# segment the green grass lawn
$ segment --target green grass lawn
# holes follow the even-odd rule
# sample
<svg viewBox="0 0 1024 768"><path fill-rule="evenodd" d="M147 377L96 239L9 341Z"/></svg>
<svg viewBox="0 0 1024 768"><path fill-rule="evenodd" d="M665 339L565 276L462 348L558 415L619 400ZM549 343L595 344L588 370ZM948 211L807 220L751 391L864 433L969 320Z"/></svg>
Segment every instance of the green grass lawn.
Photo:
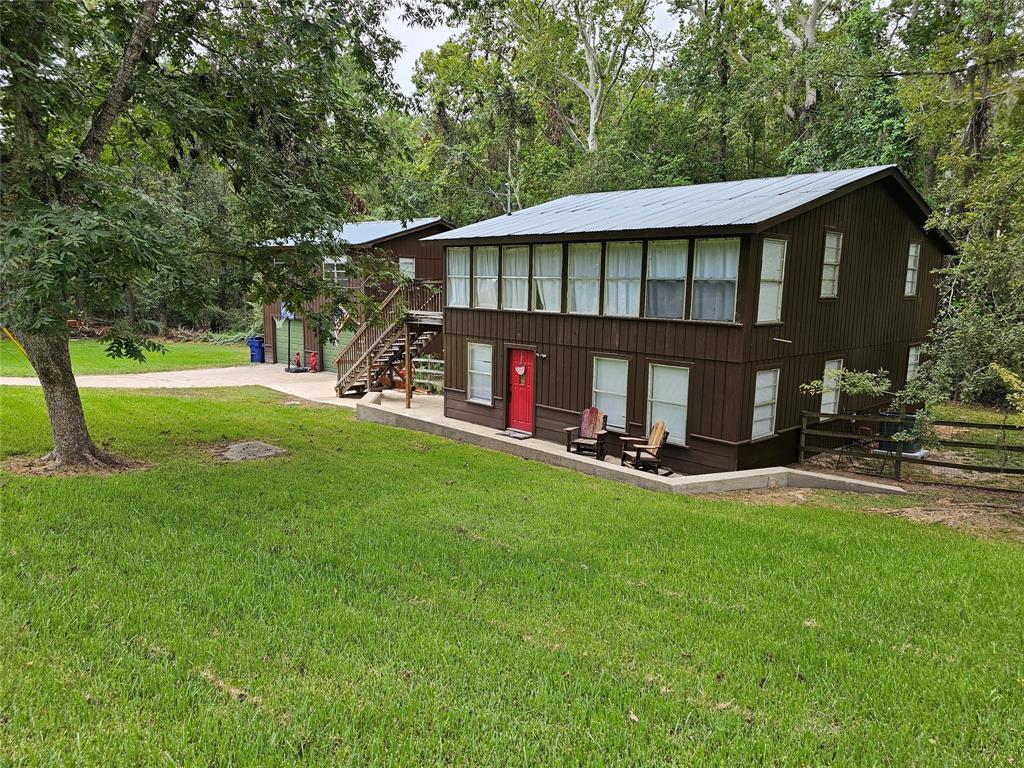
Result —
<svg viewBox="0 0 1024 768"><path fill-rule="evenodd" d="M136 373L243 365L249 362L249 351L246 345L223 345L194 342L166 342L166 353L147 353L144 364L128 359L112 359L106 356L106 344L93 340L74 340L69 343L73 370L77 375ZM17 346L8 339L0 340L0 376L35 376L31 366Z"/></svg>
<svg viewBox="0 0 1024 768"><path fill-rule="evenodd" d="M777 507L652 493L416 433L356 422L347 409L288 405L273 392L251 389L158 393L82 392L95 435L114 451L152 462L149 470L104 477L30 478L0 474L0 764L177 765L825 765L1019 765L1024 751L1024 547L861 511L886 501L824 492L804 506ZM45 452L49 435L39 391L0 387L4 455ZM240 439L263 439L289 449L285 457L228 466L210 459L207 446Z"/></svg>

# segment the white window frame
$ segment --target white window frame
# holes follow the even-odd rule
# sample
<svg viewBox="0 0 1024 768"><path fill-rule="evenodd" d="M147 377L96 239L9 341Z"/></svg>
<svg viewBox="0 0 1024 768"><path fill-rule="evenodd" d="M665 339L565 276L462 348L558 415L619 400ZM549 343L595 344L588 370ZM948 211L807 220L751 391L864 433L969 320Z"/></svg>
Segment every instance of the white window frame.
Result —
<svg viewBox="0 0 1024 768"><path fill-rule="evenodd" d="M908 346L907 364L906 369L906 378L905 380L908 384L918 370L920 363L920 355L921 345L917 344Z"/></svg>
<svg viewBox="0 0 1024 768"><path fill-rule="evenodd" d="M500 251L498 246L489 245L485 246L473 246L472 251L472 269L473 279L472 304L474 308L497 309L499 305L499 295ZM493 303L482 303L480 299L480 288L485 280L493 284L493 292L494 298ZM493 273L482 274L479 269L481 259L479 258L484 252L493 257Z"/></svg>
<svg viewBox="0 0 1024 768"><path fill-rule="evenodd" d="M681 408L683 412L683 427L681 436L669 429L668 443L683 446L687 446L688 420L689 381L690 370L689 366L677 366L664 364L652 363L648 367L648 376L646 417L646 430L649 435L652 427L652 405L657 402L667 406ZM655 368L674 369L686 372L686 387L682 403L655 398L653 390Z"/></svg>
<svg viewBox="0 0 1024 768"><path fill-rule="evenodd" d="M607 430L626 433L628 424L628 412L629 402L628 398L629 382L629 360L621 357L594 355L592 367L592 379L591 404L596 406L596 395L599 393L622 398L624 403L623 412L623 424L613 424L610 420L607 424ZM600 361L626 365L625 384L625 390L621 393L597 389L597 370Z"/></svg>
<svg viewBox="0 0 1024 768"><path fill-rule="evenodd" d="M735 323L737 306L739 273L740 250L741 246L740 238L703 238L696 240L695 247L693 274L691 284L690 311L691 319L699 322L714 323ZM720 320L699 318L694 315L697 305L695 298L698 284L723 282L732 284L733 298L732 304L733 310L732 317ZM700 261L702 253L702 245L711 242L717 243L724 242L736 242L736 260L735 267L736 275L733 279L715 278L700 278Z"/></svg>
<svg viewBox="0 0 1024 768"><path fill-rule="evenodd" d="M467 381L466 398L468 402L484 405L492 406L494 389L493 385L494 351L493 345L479 342L467 342ZM473 369L473 347L486 348L490 351L491 359L490 370ZM474 376L486 377L489 382L489 396L486 400L472 396Z"/></svg>
<svg viewBox="0 0 1024 768"><path fill-rule="evenodd" d="M819 294L819 298L837 298L842 254L843 239L843 233L837 230L828 229L825 233ZM838 238L838 243L834 248L830 248L830 238ZM833 277L828 281L826 279L826 272L832 270ZM826 288L826 282L832 282L830 292ZM830 260L830 252L834 252L834 262Z"/></svg>
<svg viewBox="0 0 1024 768"><path fill-rule="evenodd" d="M530 299L530 268L531 254L529 245L502 246L501 263L501 290L500 303L503 310L518 311L528 311ZM526 302L521 306L509 306L508 297L512 295L511 291L506 289L513 283L521 282L526 286L523 292ZM512 262L508 255L514 251L525 253L524 266L525 264L525 274L508 274L508 265Z"/></svg>
<svg viewBox="0 0 1024 768"><path fill-rule="evenodd" d="M834 415L838 413L838 409L841 393L839 386L833 378L831 386L828 375L829 371L842 369L844 362L843 358L827 360L825 363L822 381L823 386L819 411L823 413Z"/></svg>
<svg viewBox="0 0 1024 768"><path fill-rule="evenodd" d="M646 280L646 290L644 316L659 319L685 319L687 311L687 287L689 252L689 240L685 239L673 240L648 241L648 266ZM677 316L652 314L650 299L652 295L651 284L660 282L675 283L681 281L681 313ZM651 263L660 255L659 249L663 247L681 246L682 255L682 274L672 277L651 277Z"/></svg>
<svg viewBox="0 0 1024 768"><path fill-rule="evenodd" d="M561 244L546 243L532 246L532 274L530 298L532 310L537 312L552 313L561 313L563 268L562 249ZM557 248L559 269L557 276L539 276L537 266L538 252L544 248ZM548 308L542 309L537 308L537 300L541 284L546 281L556 283L558 287L558 306L553 309Z"/></svg>
<svg viewBox="0 0 1024 768"><path fill-rule="evenodd" d="M604 315L615 317L640 317L642 308L640 298L642 292L643 270L643 241L610 241L605 244L604 263L604 289L603 293ZM608 262L611 257L613 248L617 246L629 246L639 248L639 269L635 277L612 277L609 272ZM611 286L620 284L635 284L637 298L635 307L629 307L625 313L621 313L610 310L609 290Z"/></svg>
<svg viewBox="0 0 1024 768"><path fill-rule="evenodd" d="M778 368L760 370L755 373L754 394L751 430L751 439L756 440L770 437L776 434L775 428L777 419L777 412L780 374L782 370ZM771 427L770 431L757 432L757 408L771 405ZM772 391L771 399L758 400L758 390L764 386L758 383L762 376L767 374L773 374Z"/></svg>
<svg viewBox="0 0 1024 768"><path fill-rule="evenodd" d="M399 270L402 275L411 280L415 280L416 276L416 259L412 257L399 257L398 262Z"/></svg>
<svg viewBox="0 0 1024 768"><path fill-rule="evenodd" d="M446 248L445 254L445 266L447 301L447 307L469 307L471 303L471 254L469 246L454 246ZM452 303L453 292L452 287L454 281L465 281L467 302L463 304L456 304ZM466 274L452 272L451 257L455 252L461 252L465 254Z"/></svg>
<svg viewBox="0 0 1024 768"><path fill-rule="evenodd" d="M343 260L324 261L324 277L338 285L344 287L349 285L349 279L344 270L346 262Z"/></svg>
<svg viewBox="0 0 1024 768"><path fill-rule="evenodd" d="M909 244L907 266L905 280L904 297L915 297L918 295L921 242L913 242Z"/></svg>
<svg viewBox="0 0 1024 768"><path fill-rule="evenodd" d="M602 248L600 242L594 243L570 243L568 258L566 308L567 313L585 315L600 315L602 297L601 290ZM594 291L595 299L595 305L592 311L582 310L574 306L575 288L576 283L584 283L597 284ZM593 248L596 247L597 277L586 276L582 277L575 276L573 271L575 258L585 256L589 259L595 255Z"/></svg>
<svg viewBox="0 0 1024 768"><path fill-rule="evenodd" d="M758 301L756 320L757 324L776 324L781 322L781 314L783 298L785 274L785 267L788 245L788 241L781 238L763 238L762 243L762 249L761 270L759 278ZM782 245L782 251L777 275L766 274L765 246L770 243L777 243ZM777 296L774 306L766 307L763 298L762 287L767 284L777 286ZM769 310L772 314L764 314Z"/></svg>

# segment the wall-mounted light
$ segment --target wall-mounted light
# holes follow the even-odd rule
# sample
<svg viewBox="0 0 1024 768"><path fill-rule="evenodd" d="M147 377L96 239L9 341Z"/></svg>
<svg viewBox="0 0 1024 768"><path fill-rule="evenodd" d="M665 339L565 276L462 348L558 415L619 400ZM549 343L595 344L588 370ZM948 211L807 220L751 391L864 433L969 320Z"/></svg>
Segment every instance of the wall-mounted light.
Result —
<svg viewBox="0 0 1024 768"><path fill-rule="evenodd" d="M547 359L548 355L543 353L536 353L536 357L543 360L543 359Z"/></svg>

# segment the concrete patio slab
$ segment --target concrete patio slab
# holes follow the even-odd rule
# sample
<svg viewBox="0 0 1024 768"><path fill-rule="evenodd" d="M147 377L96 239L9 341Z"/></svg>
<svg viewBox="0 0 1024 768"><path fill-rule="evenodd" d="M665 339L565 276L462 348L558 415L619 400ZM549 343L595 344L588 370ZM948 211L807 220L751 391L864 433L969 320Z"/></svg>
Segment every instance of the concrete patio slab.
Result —
<svg viewBox="0 0 1024 768"><path fill-rule="evenodd" d="M443 397L417 394L413 399L413 409L404 409L404 393L393 391L369 393L357 402L356 413L360 420L421 431L517 456L656 491L685 494L696 494L788 486L793 487L820 488L867 493L903 494L905 489L890 484L780 467L687 476L681 475L662 476L621 466L617 460L600 461L566 452L563 446L537 439L521 440L505 436L490 428L446 417L443 413Z"/></svg>

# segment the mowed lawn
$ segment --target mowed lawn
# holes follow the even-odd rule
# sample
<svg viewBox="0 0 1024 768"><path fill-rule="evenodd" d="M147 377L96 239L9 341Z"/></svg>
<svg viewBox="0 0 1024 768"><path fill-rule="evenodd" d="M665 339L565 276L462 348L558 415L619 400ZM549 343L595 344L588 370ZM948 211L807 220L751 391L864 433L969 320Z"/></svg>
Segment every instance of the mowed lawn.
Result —
<svg viewBox="0 0 1024 768"><path fill-rule="evenodd" d="M158 394L86 390L82 395L96 436L121 454L151 461L150 469L108 477L30 478L0 473L0 763L115 765L922 765L1020 765L1024 752L1024 547L858 510L907 501L818 493L807 506L752 506L732 501L655 494L408 431L356 422L346 409L292 405L265 389ZM40 453L47 449L48 431L38 390L2 387L3 453ZM206 448L239 439L263 439L288 449L288 456L240 464L217 463Z"/></svg>
<svg viewBox="0 0 1024 768"><path fill-rule="evenodd" d="M249 363L249 351L246 345L225 345L196 342L165 342L166 352L146 353L145 363L123 358L113 359L107 356L105 343L94 340L71 340L70 347L73 371L79 375L136 373L243 365ZM0 342L0 376L35 376L34 372L26 358L14 343L5 337Z"/></svg>

